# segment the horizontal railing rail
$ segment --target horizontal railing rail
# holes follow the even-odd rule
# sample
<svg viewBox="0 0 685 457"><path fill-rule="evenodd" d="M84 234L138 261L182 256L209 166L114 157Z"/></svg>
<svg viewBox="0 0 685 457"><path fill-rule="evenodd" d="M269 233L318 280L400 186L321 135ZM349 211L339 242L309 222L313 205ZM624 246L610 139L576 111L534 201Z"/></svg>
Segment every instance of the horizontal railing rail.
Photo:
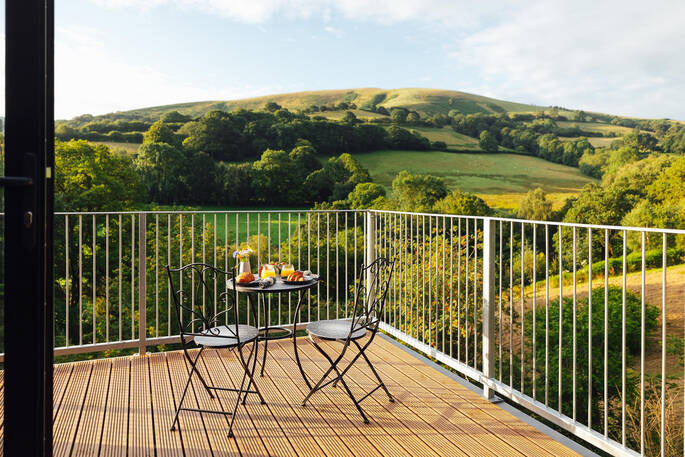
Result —
<svg viewBox="0 0 685 457"><path fill-rule="evenodd" d="M311 292L298 317L298 329L315 320L349 317L360 266L381 255L395 260L395 270L381 326L382 330L481 385L486 398L500 396L547 420L597 448L614 455L683 455L685 431L685 396L683 388L685 352L685 230L594 225L488 217L373 210L278 210L194 211L59 212L55 216L55 355L64 356L96 352L161 350L180 341L164 266L203 262L228 270L234 265L233 250L249 246L255 251L251 258L253 268L270 261L283 261L319 273L323 280ZM296 296L258 300L257 326L291 326ZM211 297L201 295L195 299L212 307Z"/></svg>

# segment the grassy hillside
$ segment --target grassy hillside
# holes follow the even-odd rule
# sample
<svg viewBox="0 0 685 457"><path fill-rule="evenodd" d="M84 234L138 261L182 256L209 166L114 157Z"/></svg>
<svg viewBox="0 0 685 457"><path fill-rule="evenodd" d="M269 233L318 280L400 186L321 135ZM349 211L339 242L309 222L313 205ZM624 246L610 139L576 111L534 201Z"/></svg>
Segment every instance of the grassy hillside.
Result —
<svg viewBox="0 0 685 457"><path fill-rule="evenodd" d="M280 94L230 101L207 101L158 106L128 111L127 113L147 118L155 119L166 112L176 110L184 114L197 116L211 110L260 109L268 102L273 101L290 110L304 109L312 105L333 105L342 102L353 102L359 107L382 106L388 109L395 107L402 107L414 110L427 115L442 113L446 114L453 109L465 113L528 112L544 110L544 107L505 101L468 93L448 90L417 88L389 89L370 88L314 91Z"/></svg>
<svg viewBox="0 0 685 457"><path fill-rule="evenodd" d="M512 208L516 206L521 196L531 189L540 187L549 193L553 201L558 205L567 197L575 193L585 185L594 181L583 175L575 168L549 162L535 157L512 154L455 153L432 151L398 151L387 150L354 155L370 172L375 182L382 184L389 190L393 179L400 170L410 170L415 173L431 174L443 178L450 189L456 189L479 194L491 205L500 208Z"/></svg>

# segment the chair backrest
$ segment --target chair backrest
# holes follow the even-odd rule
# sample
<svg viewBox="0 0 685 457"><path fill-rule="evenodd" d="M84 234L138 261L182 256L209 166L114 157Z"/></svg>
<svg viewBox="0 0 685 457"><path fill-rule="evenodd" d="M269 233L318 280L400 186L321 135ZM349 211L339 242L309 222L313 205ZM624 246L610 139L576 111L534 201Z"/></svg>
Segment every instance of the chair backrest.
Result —
<svg viewBox="0 0 685 457"><path fill-rule="evenodd" d="M356 287L355 300L348 342L354 333L360 329L365 328L375 334L383 314L384 307L392 276L395 262L381 256L369 265L362 265L360 274Z"/></svg>
<svg viewBox="0 0 685 457"><path fill-rule="evenodd" d="M218 326L225 325L228 330L226 337L239 337L238 332L239 316L237 292L234 287L228 288L228 281L236 282L235 268L229 273L213 266L201 263L191 263L176 269L166 266L177 321L182 339L185 343L185 336L198 336L202 335L219 336ZM177 275L178 283L173 279Z"/></svg>

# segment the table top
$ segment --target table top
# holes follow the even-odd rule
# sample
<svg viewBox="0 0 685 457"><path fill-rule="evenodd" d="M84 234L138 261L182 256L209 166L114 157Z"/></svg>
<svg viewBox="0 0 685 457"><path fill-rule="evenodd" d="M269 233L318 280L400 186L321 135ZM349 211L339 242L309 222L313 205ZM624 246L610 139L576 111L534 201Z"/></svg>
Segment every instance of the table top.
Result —
<svg viewBox="0 0 685 457"><path fill-rule="evenodd" d="M246 285L236 284L236 290L239 292L248 293L267 294L272 293L276 294L300 291L308 289L314 286L319 282L320 278L315 278L300 284L285 284L282 279L279 278L271 287L261 288L259 284L251 285ZM233 289L233 284L232 280L228 280L228 288Z"/></svg>

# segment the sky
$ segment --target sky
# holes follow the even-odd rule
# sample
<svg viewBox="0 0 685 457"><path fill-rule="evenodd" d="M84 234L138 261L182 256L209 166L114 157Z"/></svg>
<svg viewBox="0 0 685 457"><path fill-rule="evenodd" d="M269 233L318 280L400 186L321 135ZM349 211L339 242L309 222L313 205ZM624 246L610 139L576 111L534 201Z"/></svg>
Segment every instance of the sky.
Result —
<svg viewBox="0 0 685 457"><path fill-rule="evenodd" d="M552 105L637 117L685 119L685 2L681 0L630 1L571 1L537 0L513 1L396 0L55 0L55 112L57 119L165 104L207 100L222 100L297 91L370 87L392 88L423 87L457 90L513 101L547 106Z"/></svg>

